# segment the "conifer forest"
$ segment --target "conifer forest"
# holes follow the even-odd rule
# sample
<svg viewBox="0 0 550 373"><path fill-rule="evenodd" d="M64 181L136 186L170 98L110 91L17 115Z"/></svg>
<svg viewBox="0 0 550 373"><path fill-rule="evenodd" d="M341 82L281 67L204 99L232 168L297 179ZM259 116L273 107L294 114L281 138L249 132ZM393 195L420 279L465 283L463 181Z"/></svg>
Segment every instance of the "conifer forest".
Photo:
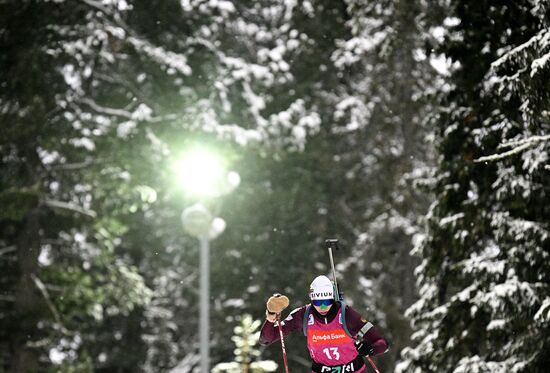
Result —
<svg viewBox="0 0 550 373"><path fill-rule="evenodd" d="M280 342L263 347L257 337L266 316L266 300L276 292L286 295L291 303L281 316L308 303L309 284L318 275L334 276L324 240L338 239L339 249L333 252L338 286L346 300L388 340L389 351L372 359L382 373L547 373L550 363L550 0L0 0L0 373L203 373L202 336L207 336L210 372L285 372ZM303 334L295 333L284 339L289 373L311 372L311 361Z"/></svg>

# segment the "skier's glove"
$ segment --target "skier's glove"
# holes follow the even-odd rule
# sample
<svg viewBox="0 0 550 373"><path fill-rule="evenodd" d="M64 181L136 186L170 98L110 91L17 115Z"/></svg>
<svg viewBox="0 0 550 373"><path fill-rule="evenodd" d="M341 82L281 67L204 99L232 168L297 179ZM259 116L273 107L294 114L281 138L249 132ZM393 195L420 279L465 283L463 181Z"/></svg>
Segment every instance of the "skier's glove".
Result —
<svg viewBox="0 0 550 373"><path fill-rule="evenodd" d="M361 356L373 356L374 354L374 348L371 344L364 340L356 340L354 344L358 352Z"/></svg>
<svg viewBox="0 0 550 373"><path fill-rule="evenodd" d="M289 304L289 300L286 296L279 294L275 294L269 298L266 304L266 318L270 321L274 321L276 317L276 314L280 314Z"/></svg>

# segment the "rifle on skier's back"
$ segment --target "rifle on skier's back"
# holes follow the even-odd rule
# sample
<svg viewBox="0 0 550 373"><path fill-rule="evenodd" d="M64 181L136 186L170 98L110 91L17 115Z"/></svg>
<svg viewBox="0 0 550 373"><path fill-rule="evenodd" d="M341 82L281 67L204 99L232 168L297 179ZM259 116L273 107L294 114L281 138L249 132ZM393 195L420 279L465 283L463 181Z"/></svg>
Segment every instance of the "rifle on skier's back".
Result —
<svg viewBox="0 0 550 373"><path fill-rule="evenodd" d="M333 276L334 287L335 293L335 300L343 302L343 294L339 290L337 282L334 262L332 250L339 250L338 239L325 239L325 246L328 250ZM376 373L381 373L370 356L366 356L369 363ZM362 338L362 335L357 338L356 341L359 341L360 338Z"/></svg>

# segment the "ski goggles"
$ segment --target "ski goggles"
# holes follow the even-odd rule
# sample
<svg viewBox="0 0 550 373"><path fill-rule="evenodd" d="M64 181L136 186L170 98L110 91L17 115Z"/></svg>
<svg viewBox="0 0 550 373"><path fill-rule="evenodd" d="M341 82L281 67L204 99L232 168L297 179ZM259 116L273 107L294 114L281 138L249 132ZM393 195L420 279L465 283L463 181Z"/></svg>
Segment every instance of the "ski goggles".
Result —
<svg viewBox="0 0 550 373"><path fill-rule="evenodd" d="M317 307L324 308L328 307L333 304L334 300L332 299L317 299L311 301L312 305Z"/></svg>

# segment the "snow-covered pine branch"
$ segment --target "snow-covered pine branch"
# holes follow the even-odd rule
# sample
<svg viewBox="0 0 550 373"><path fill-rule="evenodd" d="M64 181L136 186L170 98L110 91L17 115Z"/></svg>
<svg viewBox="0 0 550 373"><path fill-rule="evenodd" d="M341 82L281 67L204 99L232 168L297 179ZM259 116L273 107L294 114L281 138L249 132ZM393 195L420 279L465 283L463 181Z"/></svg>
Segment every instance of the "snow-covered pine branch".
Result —
<svg viewBox="0 0 550 373"><path fill-rule="evenodd" d="M43 202L45 205L55 209L65 210L87 216L94 219L97 215L95 211L82 207L70 202L58 201L60 200L45 199Z"/></svg>
<svg viewBox="0 0 550 373"><path fill-rule="evenodd" d="M532 136L528 138L520 140L515 140L503 143L498 146L498 148L513 147L511 150L504 152L481 157L474 160L474 162L478 163L483 162L488 162L500 160L519 153L541 142L546 142L550 140L550 135L546 135L544 136Z"/></svg>
<svg viewBox="0 0 550 373"><path fill-rule="evenodd" d="M60 314L51 298L47 289L45 285L35 274L31 274L30 276L34 283L42 295L50 311L53 315L55 320L58 324L59 329L66 334L68 334L68 330L64 326L62 322Z"/></svg>
<svg viewBox="0 0 550 373"><path fill-rule="evenodd" d="M532 136L525 139L517 140L512 140L499 145L499 148L512 147L528 143L532 144L540 142L545 142L549 140L550 140L550 135L546 135L544 136Z"/></svg>
<svg viewBox="0 0 550 373"><path fill-rule="evenodd" d="M4 256L3 255L11 252L15 252L16 250L16 246L14 245L6 247L4 247L0 248L0 256Z"/></svg>

